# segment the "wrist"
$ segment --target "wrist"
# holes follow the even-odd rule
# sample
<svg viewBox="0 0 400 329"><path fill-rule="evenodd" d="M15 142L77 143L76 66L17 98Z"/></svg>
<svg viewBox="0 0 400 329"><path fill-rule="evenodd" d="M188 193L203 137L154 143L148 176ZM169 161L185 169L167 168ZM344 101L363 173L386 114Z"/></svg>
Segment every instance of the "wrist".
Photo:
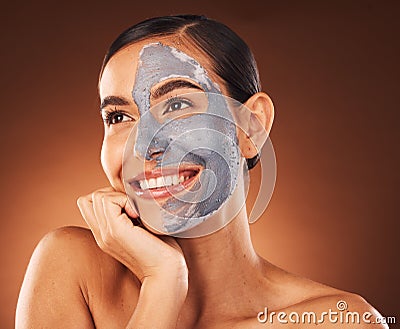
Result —
<svg viewBox="0 0 400 329"><path fill-rule="evenodd" d="M173 298L177 301L181 300L183 302L186 297L188 289L188 271L186 266L180 268L175 267L172 269L167 269L162 271L158 271L157 274L152 275L145 278L142 285L142 289L144 288L149 290L155 292L156 295L160 295L167 296Z"/></svg>
<svg viewBox="0 0 400 329"><path fill-rule="evenodd" d="M126 328L146 328L169 329L175 328L180 312L185 300L187 292L187 277L170 273L163 276L156 276L146 277L143 281L140 291L140 295L138 303L134 312Z"/></svg>

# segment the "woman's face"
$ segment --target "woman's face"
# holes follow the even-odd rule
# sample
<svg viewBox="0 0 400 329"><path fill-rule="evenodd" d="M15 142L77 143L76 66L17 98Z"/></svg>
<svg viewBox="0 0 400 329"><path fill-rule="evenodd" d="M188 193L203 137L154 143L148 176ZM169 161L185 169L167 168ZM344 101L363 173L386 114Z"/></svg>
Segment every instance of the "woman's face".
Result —
<svg viewBox="0 0 400 329"><path fill-rule="evenodd" d="M241 157L236 135L236 128L225 98L226 93L223 83L219 77L212 73L208 60L203 54L181 47L177 48L166 39L161 43L148 40L131 45L121 50L112 57L106 66L100 81L101 112L104 120L105 131L101 157L103 168L112 186L118 191L125 192L130 196L143 220L143 213L147 209L161 209L163 215L158 219L153 210L147 224L158 232L172 234L193 228L221 207L236 186Z"/></svg>

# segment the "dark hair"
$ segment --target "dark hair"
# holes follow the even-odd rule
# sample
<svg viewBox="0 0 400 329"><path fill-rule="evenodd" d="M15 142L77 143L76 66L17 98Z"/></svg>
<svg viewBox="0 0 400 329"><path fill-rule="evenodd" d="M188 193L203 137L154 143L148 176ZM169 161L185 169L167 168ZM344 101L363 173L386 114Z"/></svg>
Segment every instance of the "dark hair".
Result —
<svg viewBox="0 0 400 329"><path fill-rule="evenodd" d="M230 97L242 103L243 103L250 97L261 90L258 71L254 57L247 44L234 32L225 25L214 20L206 18L205 16L191 15L177 15L152 18L141 22L129 28L122 33L117 38L111 45L104 59L101 71L101 73L112 56L124 47L130 44L153 37L176 35L186 36L210 58L213 71L225 82ZM259 159L259 155L247 160L248 169L253 168L257 163Z"/></svg>

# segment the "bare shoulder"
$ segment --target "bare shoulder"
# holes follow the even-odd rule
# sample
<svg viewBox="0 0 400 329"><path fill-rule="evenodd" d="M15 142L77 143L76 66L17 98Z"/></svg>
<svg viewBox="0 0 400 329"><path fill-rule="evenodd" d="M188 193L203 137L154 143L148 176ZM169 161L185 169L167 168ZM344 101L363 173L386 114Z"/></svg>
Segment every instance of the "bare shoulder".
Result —
<svg viewBox="0 0 400 329"><path fill-rule="evenodd" d="M109 305L102 300L112 303L121 296L121 289L128 287L133 296L138 290L134 276L121 264L101 250L98 246L90 230L79 227L63 227L50 232L43 237L33 253L22 285L17 307L16 318L16 328L41 327L46 328L57 327L62 321L65 328L75 328L77 323L83 324L79 328L93 328L96 315Z"/></svg>
<svg viewBox="0 0 400 329"><path fill-rule="evenodd" d="M76 258L78 260L82 260L88 257L98 256L103 257L109 257L101 251L97 246L96 242L90 230L82 227L72 226L64 227L58 228L46 234L41 240L36 248L35 253L39 253L50 256L51 255L55 256L60 255Z"/></svg>
<svg viewBox="0 0 400 329"><path fill-rule="evenodd" d="M367 302L364 298L359 295L331 288L334 294L324 294L305 300L282 311L288 314L295 311L300 317L301 322L310 322L322 325L322 328L337 328L339 324L341 328L388 328L387 325L381 324L382 317L376 309Z"/></svg>
<svg viewBox="0 0 400 329"><path fill-rule="evenodd" d="M250 329L267 328L284 328L295 329L308 328L316 326L326 329L346 328L351 329L385 329L390 328L384 322L384 320L376 309L375 309L360 296L355 294L343 292L342 294L321 296L317 297L280 309L273 310L266 307L257 314L257 318L254 317L236 325L231 328L237 329L242 328Z"/></svg>
<svg viewBox="0 0 400 329"><path fill-rule="evenodd" d="M276 267L272 270L274 279L279 288L278 290L284 298L277 298L278 303L266 306L259 312L257 321L253 321L254 328L258 328L261 323L268 324L273 328L277 327L294 328L308 328L311 324L318 325L322 328L388 328L387 325L381 324L382 317L376 309L368 303L365 299L358 295L334 288L285 271Z"/></svg>
<svg viewBox="0 0 400 329"><path fill-rule="evenodd" d="M46 234L41 240L37 246L35 250L36 253L45 253L46 255L49 253L60 253L64 254L72 253L78 249L84 252L79 255L84 255L88 253L96 252L95 248L93 248L96 243L90 230L82 227L72 226L58 228Z"/></svg>
<svg viewBox="0 0 400 329"><path fill-rule="evenodd" d="M94 238L90 230L82 227L69 226L71 227L62 227L48 233L43 237L36 247L31 259L29 266L35 268L46 266L47 269L51 268L52 272L46 271L47 275L68 274L69 279L77 279L81 282L85 275L89 274L94 267L98 268L100 264L110 263L107 265L120 266L114 259L106 254L98 247Z"/></svg>

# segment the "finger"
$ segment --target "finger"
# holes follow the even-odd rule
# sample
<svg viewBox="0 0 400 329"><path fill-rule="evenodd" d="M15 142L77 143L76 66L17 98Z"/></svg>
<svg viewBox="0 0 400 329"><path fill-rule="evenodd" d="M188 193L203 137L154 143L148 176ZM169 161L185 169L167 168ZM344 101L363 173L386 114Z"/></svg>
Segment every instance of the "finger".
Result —
<svg viewBox="0 0 400 329"><path fill-rule="evenodd" d="M109 230L111 232L119 232L120 229L129 231L132 226L134 225L132 221L127 215L128 214L132 218L138 218L137 212L131 207L127 209L129 202L126 195L119 193L112 193L107 196L107 198L103 198L102 201L103 210L105 215L105 220L107 221ZM122 212L122 209L126 209L126 213Z"/></svg>
<svg viewBox="0 0 400 329"><path fill-rule="evenodd" d="M126 214L121 212L122 207L126 209L129 202L126 195L116 192L118 193L112 193L106 196L108 197L102 199L104 214L107 221L108 219L109 226L111 231L124 235L128 233L131 239L139 241L145 240L147 242L152 244L163 245L163 243L155 236L144 229L136 226L133 226L131 221ZM131 213L132 217L138 217L137 213L132 213L135 209L131 208ZM137 247L139 245L134 245Z"/></svg>
<svg viewBox="0 0 400 329"><path fill-rule="evenodd" d="M94 233L99 232L98 227L99 224L95 213L93 208L94 206L93 201L93 197L95 192L107 192L109 193L114 191L113 187L107 186L87 195L78 198L77 203L83 217L91 229L94 228Z"/></svg>
<svg viewBox="0 0 400 329"><path fill-rule="evenodd" d="M98 245L100 246L99 242L101 243L100 238L101 240L101 234L99 229L97 220L95 214L94 215L93 203L90 196L86 196L78 198L77 203L79 209L83 218L89 227Z"/></svg>
<svg viewBox="0 0 400 329"><path fill-rule="evenodd" d="M98 226L102 239L104 240L109 231L108 222L108 221L104 212L103 201L107 196L107 194L111 193L112 192L102 190L98 190L92 193L93 206L93 210L98 224ZM117 216L118 216L118 213L116 213L109 219L111 220ZM118 212L121 213L121 210Z"/></svg>
<svg viewBox="0 0 400 329"><path fill-rule="evenodd" d="M94 192L115 192L115 189L113 187L109 186L105 187L104 187L97 190Z"/></svg>
<svg viewBox="0 0 400 329"><path fill-rule="evenodd" d="M108 195L108 197L102 199L104 213L107 220L109 224L109 226L113 225L114 221L113 219L124 223L123 225L128 225L127 228L132 226L132 221L127 217L129 216L133 218L138 218L138 215L135 209L130 205L126 195L119 193L115 193ZM121 211L125 208L126 214ZM117 222L116 225L121 225L121 224Z"/></svg>
<svg viewBox="0 0 400 329"><path fill-rule="evenodd" d="M103 241L108 241L109 237L114 235L123 225L126 230L133 225L132 221L125 215L121 216L123 213L123 209L125 209L126 213L136 219L138 216L137 212L130 206L126 195L122 193L113 191L111 193L109 189L96 190L92 195L93 207L98 224L100 234ZM107 209L107 213L105 213L105 209Z"/></svg>
<svg viewBox="0 0 400 329"><path fill-rule="evenodd" d="M134 206L129 200L126 194L124 194L119 192L116 192L109 194L110 198L110 202L114 205L109 205L115 209L114 206L118 206L122 209L124 209L127 215L132 218L138 218L139 214L137 210Z"/></svg>
<svg viewBox="0 0 400 329"><path fill-rule="evenodd" d="M94 215L92 207L92 202L91 198L87 195L86 196L82 196L77 199L77 205L80 211L83 218L89 227L93 226L93 219L94 221L93 215Z"/></svg>

